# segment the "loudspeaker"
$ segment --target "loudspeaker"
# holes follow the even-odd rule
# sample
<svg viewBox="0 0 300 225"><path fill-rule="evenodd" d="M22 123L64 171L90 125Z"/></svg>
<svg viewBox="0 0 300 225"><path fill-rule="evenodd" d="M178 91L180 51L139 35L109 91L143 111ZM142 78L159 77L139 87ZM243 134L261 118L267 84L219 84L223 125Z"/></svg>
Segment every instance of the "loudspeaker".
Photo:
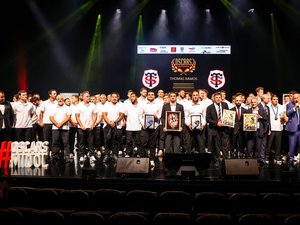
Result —
<svg viewBox="0 0 300 225"><path fill-rule="evenodd" d="M116 175L120 175L137 176L148 176L149 174L149 168L150 166L149 161L150 163L149 158L140 158L127 157L123 158L118 158L117 160L116 171Z"/></svg>
<svg viewBox="0 0 300 225"><path fill-rule="evenodd" d="M258 176L259 174L259 168L258 164L257 159L225 159L225 175L247 175Z"/></svg>

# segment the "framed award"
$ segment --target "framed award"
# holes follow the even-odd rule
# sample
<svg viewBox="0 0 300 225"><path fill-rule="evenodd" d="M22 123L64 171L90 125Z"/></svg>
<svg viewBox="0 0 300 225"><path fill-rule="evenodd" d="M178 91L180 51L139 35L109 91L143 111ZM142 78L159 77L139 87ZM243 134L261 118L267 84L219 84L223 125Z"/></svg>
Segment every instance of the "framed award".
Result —
<svg viewBox="0 0 300 225"><path fill-rule="evenodd" d="M257 117L256 115L258 114L243 114L243 130L246 131L256 131L257 129Z"/></svg>
<svg viewBox="0 0 300 225"><path fill-rule="evenodd" d="M181 125L182 127L181 120L181 112L179 111L166 111L165 116L165 127L167 131L180 131Z"/></svg>
<svg viewBox="0 0 300 225"><path fill-rule="evenodd" d="M145 113L144 122L144 129L155 129L155 120L154 115L146 114Z"/></svg>
<svg viewBox="0 0 300 225"><path fill-rule="evenodd" d="M201 119L201 115L199 114L195 115L192 115L190 116L191 120L191 126L193 130L201 129L202 122Z"/></svg>
<svg viewBox="0 0 300 225"><path fill-rule="evenodd" d="M223 112L223 122L224 126L232 127L233 129L235 122L236 111L235 111L224 109Z"/></svg>

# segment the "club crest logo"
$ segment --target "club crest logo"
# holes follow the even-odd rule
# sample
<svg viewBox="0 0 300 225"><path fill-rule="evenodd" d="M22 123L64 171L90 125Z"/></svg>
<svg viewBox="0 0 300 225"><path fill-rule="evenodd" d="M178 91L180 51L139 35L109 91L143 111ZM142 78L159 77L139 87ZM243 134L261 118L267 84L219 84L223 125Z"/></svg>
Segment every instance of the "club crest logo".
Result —
<svg viewBox="0 0 300 225"><path fill-rule="evenodd" d="M173 58L171 62L171 66L174 73L180 73L180 75L187 75L187 73L191 73L195 71L196 67L196 60L193 58Z"/></svg>
<svg viewBox="0 0 300 225"><path fill-rule="evenodd" d="M148 88L151 89L156 88L154 87L158 86L160 80L159 77L158 72L157 70L149 69L150 70L145 70L142 78L143 85Z"/></svg>
<svg viewBox="0 0 300 225"><path fill-rule="evenodd" d="M210 73L208 77L208 82L209 86L215 89L215 90L219 90L218 89L223 87L225 84L225 76L223 71L221 70L213 70L211 71L210 72Z"/></svg>

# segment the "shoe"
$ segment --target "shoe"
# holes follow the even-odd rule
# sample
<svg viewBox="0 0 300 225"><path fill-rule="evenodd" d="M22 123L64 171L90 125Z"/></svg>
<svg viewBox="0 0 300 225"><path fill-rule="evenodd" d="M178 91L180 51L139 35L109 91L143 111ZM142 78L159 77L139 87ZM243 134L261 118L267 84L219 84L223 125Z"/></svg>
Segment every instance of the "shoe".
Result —
<svg viewBox="0 0 300 225"><path fill-rule="evenodd" d="M101 157L101 151L97 151L97 156L100 157Z"/></svg>
<svg viewBox="0 0 300 225"><path fill-rule="evenodd" d="M96 163L96 159L95 156L91 156L90 158L90 162L94 163L95 161Z"/></svg>
<svg viewBox="0 0 300 225"><path fill-rule="evenodd" d="M70 159L74 159L74 154L72 153L70 153L69 157Z"/></svg>
<svg viewBox="0 0 300 225"><path fill-rule="evenodd" d="M121 150L118 152L118 156L121 157L123 156L123 152Z"/></svg>
<svg viewBox="0 0 300 225"><path fill-rule="evenodd" d="M159 150L157 154L157 157L162 157L163 155L163 150Z"/></svg>
<svg viewBox="0 0 300 225"><path fill-rule="evenodd" d="M125 157L128 158L131 156L128 154L126 154Z"/></svg>
<svg viewBox="0 0 300 225"><path fill-rule="evenodd" d="M150 163L151 168L155 167L155 163L154 160L151 160Z"/></svg>
<svg viewBox="0 0 300 225"><path fill-rule="evenodd" d="M83 163L84 161L84 157L82 155L79 160L80 163Z"/></svg>

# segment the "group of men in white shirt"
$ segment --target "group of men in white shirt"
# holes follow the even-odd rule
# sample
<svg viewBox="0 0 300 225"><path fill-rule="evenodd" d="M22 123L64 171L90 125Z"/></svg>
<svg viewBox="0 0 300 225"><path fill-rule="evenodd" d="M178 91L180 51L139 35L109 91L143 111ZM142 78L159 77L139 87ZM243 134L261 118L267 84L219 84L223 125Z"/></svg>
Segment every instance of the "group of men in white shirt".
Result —
<svg viewBox="0 0 300 225"><path fill-rule="evenodd" d="M110 94L110 102L104 94L95 95L96 103L91 102L91 96L88 91L84 91L78 96L72 96L71 101L66 102L63 95L57 95L56 89L48 92L49 98L42 102L38 95L32 98L33 104L27 100L27 92L21 90L18 94L19 98L17 102L11 103L15 117L14 121L15 141L32 141L41 140L49 142L49 162L57 163L62 154L68 163L74 156L74 147L78 148L79 163L83 163L88 158L92 164L103 154L103 161L106 162L110 159L116 160L118 156L132 157L137 155L141 157L150 157L151 166L155 165L155 156L161 156L165 153L198 152L203 153L208 151L215 152L211 149L206 148L210 147L209 126L206 120L206 108L214 102L207 97L208 93L206 89L194 90L191 94L191 98L187 100L185 90L180 90L177 94L173 92L165 94L163 90L158 90L156 97L154 92L141 87L139 95L131 90L127 93L128 99L121 103L119 93L114 92ZM268 158L274 148L274 157L279 160L281 152L281 139L283 127L284 107L278 103L278 96L274 95L271 97L265 94L250 98L269 108L267 115L270 124L266 138L263 142L264 153ZM261 152L258 140L251 140L242 134L240 140L230 138L230 146L236 146L230 149L229 155L235 152L249 156L249 147L256 148L253 152ZM177 131L169 131L165 129L166 110L175 111L179 109L176 104L183 105L181 114L182 118L181 128ZM243 101L237 104L227 101L223 91L222 102L228 105L228 109L236 110L238 117L238 107L251 108L252 104L247 107ZM193 126L191 117L195 115L200 116L201 120L199 126ZM35 124L43 131L43 135L32 135ZM150 116L154 119L151 123L145 119ZM262 162L265 163L265 157L261 157ZM232 136L233 128L228 134ZM77 134L77 143L75 146L75 138ZM254 153L249 157L257 157ZM243 95L237 94L238 99ZM243 133L240 127L238 132ZM164 106L169 104L170 108ZM124 142L123 135L126 138Z"/></svg>

